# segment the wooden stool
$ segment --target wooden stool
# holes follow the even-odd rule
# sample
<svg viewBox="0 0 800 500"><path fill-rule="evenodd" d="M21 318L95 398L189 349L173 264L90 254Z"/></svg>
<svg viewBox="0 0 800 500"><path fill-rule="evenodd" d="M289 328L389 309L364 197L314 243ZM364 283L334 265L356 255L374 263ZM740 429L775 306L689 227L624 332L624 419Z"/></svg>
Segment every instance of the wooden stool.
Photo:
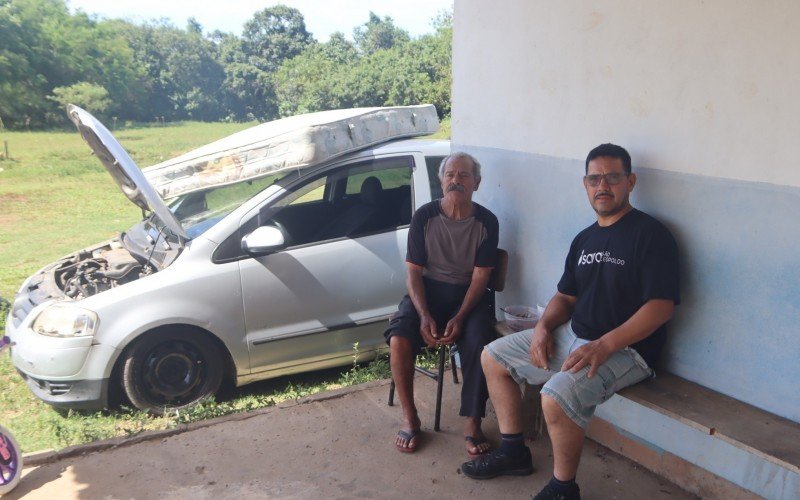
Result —
<svg viewBox="0 0 800 500"><path fill-rule="evenodd" d="M437 372L435 373L425 368L415 365L414 367L415 371L424 375L436 381L437 385L434 429L437 433L440 429L441 404L443 392L443 380L444 376L446 355L445 351L448 351L449 355L452 374L454 385L459 383L455 361L454 357L457 351L456 345L448 346L443 345L438 348L438 353ZM390 384L390 388L388 400L388 406L393 406L395 389L395 383L393 379Z"/></svg>

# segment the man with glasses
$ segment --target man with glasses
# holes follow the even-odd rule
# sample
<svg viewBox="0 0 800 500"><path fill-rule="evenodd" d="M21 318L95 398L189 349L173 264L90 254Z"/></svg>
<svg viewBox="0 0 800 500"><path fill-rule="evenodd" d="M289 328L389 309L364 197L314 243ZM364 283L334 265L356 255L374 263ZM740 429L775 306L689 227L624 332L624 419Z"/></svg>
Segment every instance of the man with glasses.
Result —
<svg viewBox="0 0 800 500"><path fill-rule="evenodd" d="M482 355L482 364L501 433L500 448L462 466L462 471L470 478L486 479L500 475L527 475L533 472L531 453L524 443L519 383L542 384L542 407L553 447L554 467L552 479L534 499L580 499L580 491L575 480L587 425L594 414L595 407L623 388L652 376L652 368L665 341L665 325L679 301L677 245L671 234L659 221L629 205L629 196L636 183L636 175L631 172L631 157L623 147L604 143L590 152L585 163L584 186L598 221L577 234L571 245L557 290L535 328L504 337L486 346Z"/></svg>

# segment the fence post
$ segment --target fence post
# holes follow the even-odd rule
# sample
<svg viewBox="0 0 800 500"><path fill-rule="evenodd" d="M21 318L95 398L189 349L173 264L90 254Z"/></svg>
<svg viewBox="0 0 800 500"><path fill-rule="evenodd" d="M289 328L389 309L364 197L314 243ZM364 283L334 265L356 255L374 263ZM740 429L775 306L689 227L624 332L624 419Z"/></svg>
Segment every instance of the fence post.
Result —
<svg viewBox="0 0 800 500"><path fill-rule="evenodd" d="M9 151L8 146L8 141L6 140L4 140L4 153L5 151L4 158L6 159L10 159Z"/></svg>

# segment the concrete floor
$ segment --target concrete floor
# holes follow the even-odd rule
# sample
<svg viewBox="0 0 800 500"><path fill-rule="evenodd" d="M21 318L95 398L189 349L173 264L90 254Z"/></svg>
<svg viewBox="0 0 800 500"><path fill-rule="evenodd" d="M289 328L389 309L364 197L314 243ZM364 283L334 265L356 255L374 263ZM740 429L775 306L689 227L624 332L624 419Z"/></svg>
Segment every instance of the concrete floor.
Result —
<svg viewBox="0 0 800 500"><path fill-rule="evenodd" d="M528 477L502 477L479 482L462 476L459 467L466 459L457 408L459 387L446 381L441 433L432 431L434 382L424 377L417 377L417 392L424 432L419 451L413 454L398 453L393 446L400 408L387 406L388 382L371 383L312 398L302 403L286 404L245 415L225 417L212 422L189 426L188 431L173 435L153 434L146 440L99 451L68 458L51 457L50 463L27 469L18 488L5 498L47 499L210 498L446 498L473 496L480 498L529 498L550 479L552 458L547 437L531 442L536 472ZM682 499L695 497L628 460L590 441L586 444L578 477L583 499ZM495 443L498 433L495 417L491 414L483 427Z"/></svg>

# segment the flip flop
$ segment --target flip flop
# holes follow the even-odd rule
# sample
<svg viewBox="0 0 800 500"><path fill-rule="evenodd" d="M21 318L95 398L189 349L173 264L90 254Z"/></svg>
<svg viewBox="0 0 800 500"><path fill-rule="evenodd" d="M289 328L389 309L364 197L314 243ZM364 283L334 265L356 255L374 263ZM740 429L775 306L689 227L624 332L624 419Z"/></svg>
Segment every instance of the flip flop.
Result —
<svg viewBox="0 0 800 500"><path fill-rule="evenodd" d="M397 436L400 437L406 441L406 443L410 444L412 439L418 438L421 433L420 429L415 429L410 432L405 431L401 429L398 431ZM419 445L419 439L417 439L417 445L413 447L406 446L402 446L395 444L398 451L405 453L414 453Z"/></svg>
<svg viewBox="0 0 800 500"><path fill-rule="evenodd" d="M479 439L472 436L465 436L465 441L477 449L479 445L489 442L484 438L479 440ZM491 448L490 448L482 452L473 453L468 450L467 449L467 453L470 458L475 458L485 454L489 452Z"/></svg>

